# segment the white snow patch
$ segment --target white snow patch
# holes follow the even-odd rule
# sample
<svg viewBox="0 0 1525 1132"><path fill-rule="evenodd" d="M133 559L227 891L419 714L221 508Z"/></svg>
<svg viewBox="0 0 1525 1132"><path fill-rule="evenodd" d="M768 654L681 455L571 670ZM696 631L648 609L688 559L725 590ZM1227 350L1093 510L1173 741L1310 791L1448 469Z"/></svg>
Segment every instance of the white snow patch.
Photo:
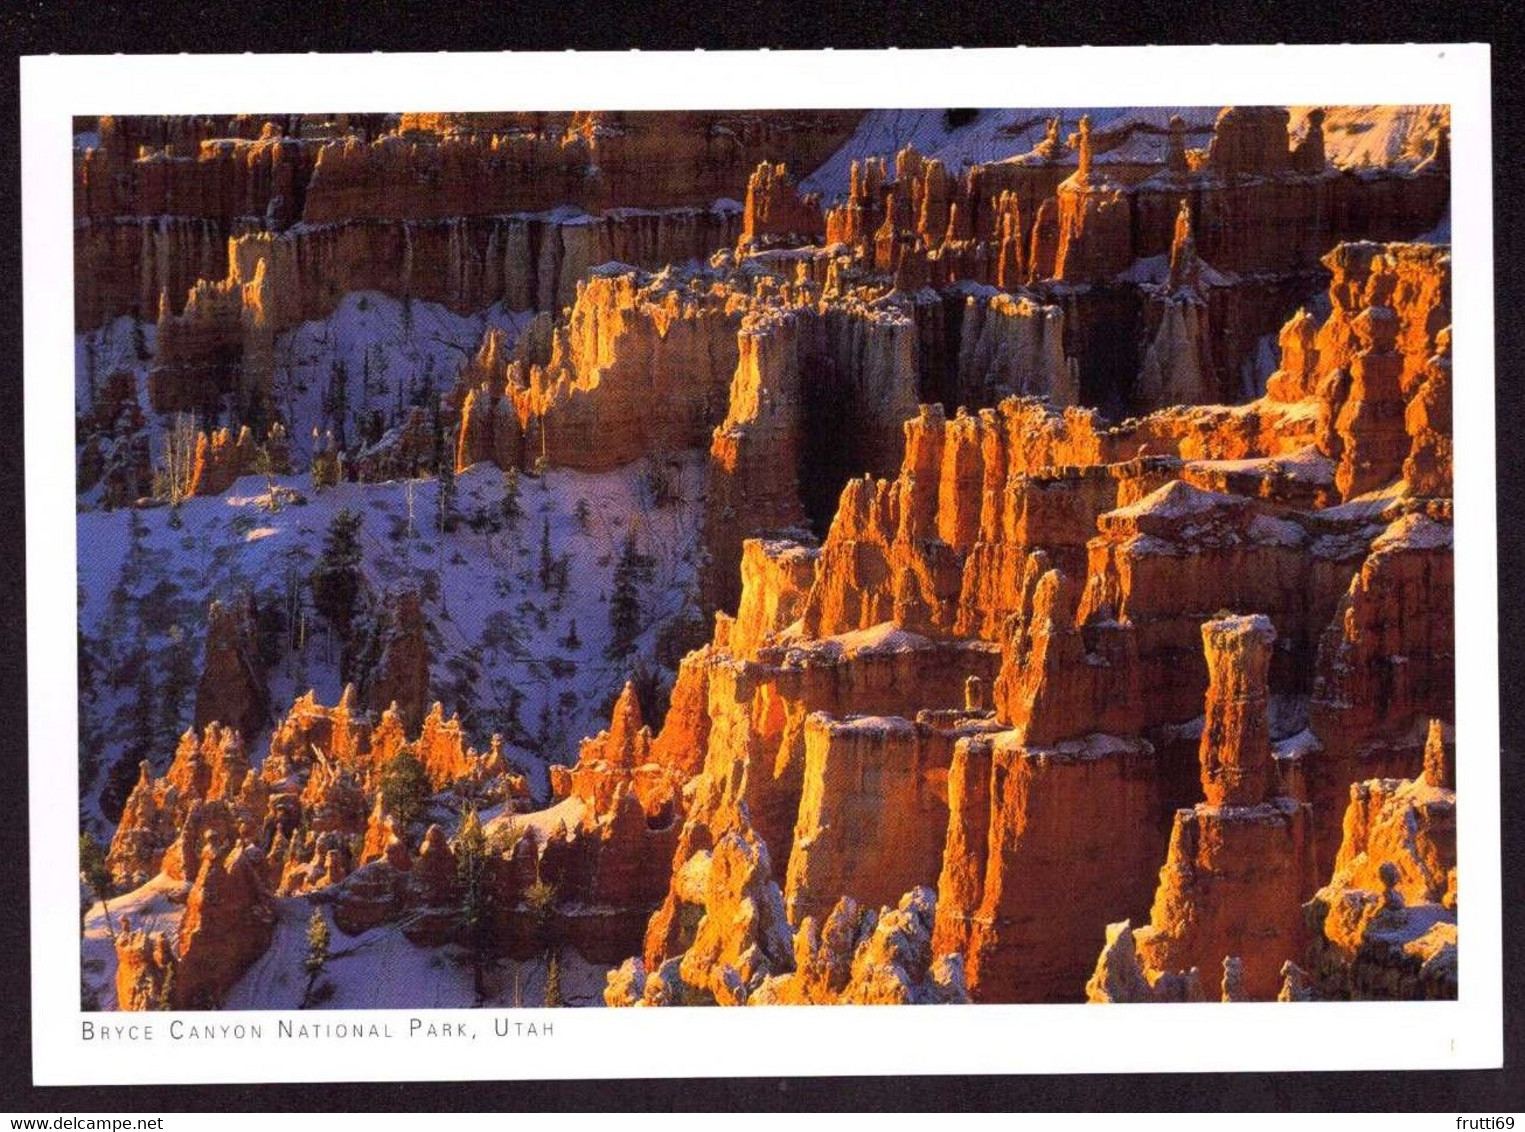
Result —
<svg viewBox="0 0 1525 1132"><path fill-rule="evenodd" d="M1372 551L1400 550L1449 549L1453 542L1453 529L1450 524L1439 522L1422 513L1414 512L1402 516L1392 523L1372 544Z"/></svg>

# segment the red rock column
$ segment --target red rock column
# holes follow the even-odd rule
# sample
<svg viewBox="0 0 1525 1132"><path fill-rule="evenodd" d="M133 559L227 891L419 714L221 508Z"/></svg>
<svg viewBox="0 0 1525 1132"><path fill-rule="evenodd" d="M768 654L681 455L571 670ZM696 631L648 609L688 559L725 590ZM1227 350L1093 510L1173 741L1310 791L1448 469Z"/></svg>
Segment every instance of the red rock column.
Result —
<svg viewBox="0 0 1525 1132"><path fill-rule="evenodd" d="M1336 473L1336 483L1345 500L1383 486L1400 475L1411 445L1404 421L1406 405L1400 384L1404 361L1395 348L1399 323L1394 311L1387 307L1369 307L1354 319L1353 328L1362 348L1350 364L1351 389L1334 425L1343 443L1342 457Z"/></svg>
<svg viewBox="0 0 1525 1132"><path fill-rule="evenodd" d="M1284 962L1302 957L1307 936L1301 906L1316 890L1312 810L1308 804L1273 795L1274 774L1269 739L1267 677L1274 631L1266 616L1225 617L1204 624L1202 632L1209 671L1209 686L1200 755L1205 802L1177 812L1149 923L1135 933L1135 944L1145 968L1156 976L1225 971L1225 995L1269 1001L1277 996Z"/></svg>
<svg viewBox="0 0 1525 1132"><path fill-rule="evenodd" d="M1268 798L1273 769L1268 718L1268 672L1276 633L1269 619L1260 614L1209 621L1201 627L1209 677L1204 726L1199 749L1202 785L1207 803L1212 806L1256 804Z"/></svg>

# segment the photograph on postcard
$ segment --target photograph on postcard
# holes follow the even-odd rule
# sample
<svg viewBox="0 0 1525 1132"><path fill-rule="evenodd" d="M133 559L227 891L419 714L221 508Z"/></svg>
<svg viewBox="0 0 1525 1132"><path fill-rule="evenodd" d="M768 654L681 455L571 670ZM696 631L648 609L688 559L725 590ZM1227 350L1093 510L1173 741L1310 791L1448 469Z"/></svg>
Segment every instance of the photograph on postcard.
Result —
<svg viewBox="0 0 1525 1132"><path fill-rule="evenodd" d="M73 148L81 1008L85 1011L1450 999L1468 970L1456 925L1449 107L1441 105L245 114L75 118Z"/></svg>

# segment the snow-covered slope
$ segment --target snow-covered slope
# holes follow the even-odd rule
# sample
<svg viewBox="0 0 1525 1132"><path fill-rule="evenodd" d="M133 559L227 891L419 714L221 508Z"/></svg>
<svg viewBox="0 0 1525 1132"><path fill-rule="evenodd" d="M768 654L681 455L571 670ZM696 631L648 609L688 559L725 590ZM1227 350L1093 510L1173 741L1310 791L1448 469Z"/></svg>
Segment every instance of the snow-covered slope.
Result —
<svg viewBox="0 0 1525 1132"><path fill-rule="evenodd" d="M1412 166L1429 155L1435 129L1441 124L1449 124L1449 106L1426 105L1422 106L1345 106L1325 108L1324 134L1326 155L1333 164L1342 168L1357 168L1363 166ZM1305 128L1307 112L1313 107L1292 107L1292 128L1300 135Z"/></svg>
<svg viewBox="0 0 1525 1132"><path fill-rule="evenodd" d="M661 630L691 611L702 518L700 453L687 453L674 471L681 500L665 507L652 506L645 461L603 475L553 469L543 479L521 478L522 517L511 530L501 522L505 476L491 465L479 465L457 477L457 530L441 535L435 528L438 486L433 479L375 484L343 484L315 493L307 476L278 477L276 483L303 493L307 503L269 510L265 480L246 476L221 496L186 500L176 529L169 508L81 512L78 517L81 656L90 676L81 693L82 804L86 818L103 834L97 796L107 775L145 730L153 738L152 755L161 768L172 753L174 736L191 722L209 601L249 591L266 607L281 608L293 593L307 609L309 633L305 649L285 648L268 674L274 709L282 713L308 685L328 704L339 695L338 644L328 638L304 588L335 514L345 507L362 515L363 573L374 592L409 581L421 589L430 637L432 691L480 743L493 730L512 740L509 757L531 773L532 785L544 793L546 761L571 761L580 737L599 731L634 659L606 657L611 634L608 600L621 547L633 529L637 549L655 561L652 579L643 586L643 625L635 655L651 660ZM553 559L567 562L565 593L540 581L541 540L545 536ZM258 739L250 747L256 762L263 754Z"/></svg>
<svg viewBox="0 0 1525 1132"><path fill-rule="evenodd" d="M273 402L288 427L295 459L302 465L310 455L312 430L342 429L347 440L356 439L361 421L375 410L388 428L397 423L409 407L451 387L463 362L474 354L486 330L501 329L510 345L534 313L506 311L499 303L469 315L458 315L443 305L420 300L404 301L373 291L347 293L327 317L301 324L277 336L274 347ZM160 426L148 403L146 379L155 343L156 325L121 316L97 329L76 335L76 407L82 411L89 405L90 390L119 368L138 374L141 406L153 425Z"/></svg>
<svg viewBox="0 0 1525 1132"><path fill-rule="evenodd" d="M325 397L333 404L335 378L343 378L347 438L355 439L355 422L378 410L389 427L401 419L408 405L452 385L460 367L476 350L487 328L501 328L510 344L534 312L510 312L498 304L464 317L437 303L398 300L378 292L350 292L325 319L306 322L279 336L275 348L274 402L289 426L297 454L306 455L313 427L329 427L331 414L325 412Z"/></svg>
<svg viewBox="0 0 1525 1132"><path fill-rule="evenodd" d="M393 922L351 937L331 925L331 954L316 983L318 1002L309 1004L324 1010L449 1008L477 1006L470 956L458 946L420 947L408 941ZM307 925L316 903L306 897L275 897L277 921L271 946L230 989L221 1006L233 1010L291 1010L301 1007L306 989ZM137 890L112 899L109 904L111 931L119 930L125 916L134 929L176 932L184 909L184 884L160 876ZM116 954L100 903L86 910L82 943L82 997L90 1009L116 1009ZM485 1006L538 1007L544 1002L546 959L538 957L522 961L503 956L488 963L484 974ZM574 949L564 948L557 957L563 1002L573 1006L601 1007L607 967L586 962Z"/></svg>

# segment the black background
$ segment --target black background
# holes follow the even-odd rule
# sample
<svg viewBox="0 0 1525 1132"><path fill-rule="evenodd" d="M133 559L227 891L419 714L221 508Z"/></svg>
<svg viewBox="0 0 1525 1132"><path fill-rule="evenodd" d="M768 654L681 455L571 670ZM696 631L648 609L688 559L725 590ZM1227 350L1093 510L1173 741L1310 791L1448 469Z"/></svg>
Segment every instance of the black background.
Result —
<svg viewBox="0 0 1525 1132"><path fill-rule="evenodd" d="M1525 677L1522 672L1521 459L1525 422L1520 386L1522 241L1520 42L1525 3L1263 2L1054 2L1003 0L976 5L819 3L798 9L777 4L539 3L332 3L223 0L177 4L31 1L0 4L0 39L11 56L0 64L4 133L0 137L0 482L6 503L0 541L0 966L0 1111L51 1113L285 1110L289 1111L688 1110L790 1109L1184 1111L1383 1109L1477 1115L1524 1109L1519 1069L1522 1039L1521 808ZM697 1080L33 1088L31 1081L23 491L19 56L31 54L422 51L936 47L961 46L1480 41L1492 44L1500 608L1506 1069L1499 1071L1014 1077L769 1078ZM863 106L897 106L894 89L860 91ZM258 91L236 91L230 109L259 107ZM770 91L756 90L755 105L768 105ZM1205 1028L1201 1043L1224 1040Z"/></svg>

